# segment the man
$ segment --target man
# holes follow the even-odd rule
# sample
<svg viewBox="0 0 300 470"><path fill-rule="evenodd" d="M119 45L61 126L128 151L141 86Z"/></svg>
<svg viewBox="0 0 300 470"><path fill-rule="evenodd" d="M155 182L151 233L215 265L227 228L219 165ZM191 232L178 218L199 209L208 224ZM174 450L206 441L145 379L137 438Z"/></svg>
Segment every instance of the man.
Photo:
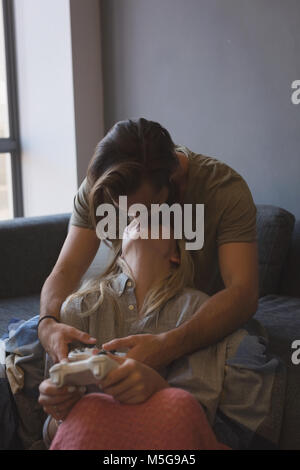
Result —
<svg viewBox="0 0 300 470"><path fill-rule="evenodd" d="M246 182L232 169L218 160L193 153L187 147L174 145L168 131L157 123L142 119L122 121L115 125L98 145L88 168L87 176L75 197L70 229L56 264L43 287L41 295L41 320L39 326L39 339L54 361L60 361L68 355L68 344L75 340L88 344L95 344L95 339L77 329L58 323L61 304L69 294L77 288L82 277L95 256L100 243L95 230L97 222L96 210L100 203L108 202L115 205L119 195L128 195L128 207L134 203L143 203L148 207L155 203L204 204L204 247L192 253L195 271L195 287L211 295L190 320L167 333L155 335L138 335L116 339L102 346L107 349L129 348L127 355L157 369L188 353L215 343L245 323L256 312L258 297L258 269L256 235L256 209Z"/></svg>

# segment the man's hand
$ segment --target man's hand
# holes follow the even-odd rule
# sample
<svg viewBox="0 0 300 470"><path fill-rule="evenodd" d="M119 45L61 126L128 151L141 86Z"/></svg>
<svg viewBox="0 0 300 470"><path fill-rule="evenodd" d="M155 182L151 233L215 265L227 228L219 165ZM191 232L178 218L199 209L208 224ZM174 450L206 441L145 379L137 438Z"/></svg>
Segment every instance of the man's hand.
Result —
<svg viewBox="0 0 300 470"><path fill-rule="evenodd" d="M42 382L39 387L40 394L38 401L43 407L44 411L48 414L52 416L57 420L64 420L67 416L70 411L77 401L79 401L85 392L85 387L65 386L60 388L53 384L50 379L47 379Z"/></svg>
<svg viewBox="0 0 300 470"><path fill-rule="evenodd" d="M110 357L119 363L119 367L109 372L107 376L102 380L100 382L101 388L104 393L111 395L117 400L126 404L137 404L145 401L158 391L169 386L169 385L158 372L144 364L131 358L115 356L109 353Z"/></svg>
<svg viewBox="0 0 300 470"><path fill-rule="evenodd" d="M118 338L102 345L102 348L107 351L114 350L120 351L125 348L129 350L126 355L127 358L132 358L157 370L164 366L169 364L172 360L168 354L167 341L165 332L156 335L148 334L144 334L134 335L122 338Z"/></svg>
<svg viewBox="0 0 300 470"><path fill-rule="evenodd" d="M93 338L87 333L85 333L75 328L62 323L57 323L51 319L45 319L39 326L38 331L38 335L41 343L45 350L51 357L54 362L55 363L67 358L69 350L68 345L73 342L76 341L87 344L95 344L97 340Z"/></svg>
<svg viewBox="0 0 300 470"><path fill-rule="evenodd" d="M59 317L62 304L67 297L78 288L80 281L94 258L99 248L100 241L96 234L95 230L78 227L71 224L66 238L57 261L51 273L44 283L41 293L40 302L40 311L41 317L48 315L53 315ZM92 344L96 341L89 340L90 336L83 333L74 328L70 328L65 325L55 323L55 321L47 318L40 325L38 329L39 338L44 348L55 362L67 357L68 351L68 344L74 340L78 340L84 343Z"/></svg>

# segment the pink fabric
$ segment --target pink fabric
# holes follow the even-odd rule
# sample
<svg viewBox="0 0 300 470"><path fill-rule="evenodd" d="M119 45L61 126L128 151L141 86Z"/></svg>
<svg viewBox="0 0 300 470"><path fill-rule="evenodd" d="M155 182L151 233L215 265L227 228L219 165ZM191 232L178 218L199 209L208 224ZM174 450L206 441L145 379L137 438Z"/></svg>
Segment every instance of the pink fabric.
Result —
<svg viewBox="0 0 300 470"><path fill-rule="evenodd" d="M66 419L59 427L50 449L55 450L186 450L208 449L223 450L230 448L218 442L207 420L204 410L190 393L178 388L169 387L158 391L145 402L137 405L122 404L109 395L103 394L89 394L83 397L73 408Z"/></svg>

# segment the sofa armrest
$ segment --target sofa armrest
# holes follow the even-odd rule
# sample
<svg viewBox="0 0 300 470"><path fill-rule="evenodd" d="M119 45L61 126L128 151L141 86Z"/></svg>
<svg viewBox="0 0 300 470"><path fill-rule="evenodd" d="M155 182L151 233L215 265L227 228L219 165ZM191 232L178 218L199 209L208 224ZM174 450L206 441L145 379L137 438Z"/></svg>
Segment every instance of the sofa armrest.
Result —
<svg viewBox="0 0 300 470"><path fill-rule="evenodd" d="M280 289L280 284L283 268L286 261L287 255L292 237L295 221L294 215L284 209L270 205L257 205L257 230L259 258L259 297L272 294L278 294Z"/></svg>
<svg viewBox="0 0 300 470"><path fill-rule="evenodd" d="M300 262L300 220L297 220L294 229L292 240L290 244L289 250L286 262L283 269L280 290L281 295L296 297L300 297L300 268L299 270Z"/></svg>

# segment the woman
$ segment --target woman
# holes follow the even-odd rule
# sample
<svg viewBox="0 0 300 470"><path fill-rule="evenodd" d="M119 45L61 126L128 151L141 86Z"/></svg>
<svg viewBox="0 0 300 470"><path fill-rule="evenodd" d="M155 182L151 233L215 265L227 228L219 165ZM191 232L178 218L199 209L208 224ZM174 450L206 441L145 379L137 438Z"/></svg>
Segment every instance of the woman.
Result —
<svg viewBox="0 0 300 470"><path fill-rule="evenodd" d="M47 413L62 421L52 445L52 449L223 449L227 447L218 441L212 429L218 434L219 440L234 448L247 447L262 428L262 423L268 424L273 379L278 362L268 361L264 354L265 345L261 344L260 338L249 334L242 328L215 345L182 357L157 371L143 363L129 358L118 358L119 367L108 374L101 382L101 394L90 394L83 397L78 390L58 389L46 379L40 386L40 402ZM164 334L171 328L175 328L190 318L200 305L209 299L207 295L193 288L193 263L188 252L184 248L184 240L135 238L140 231L139 223L134 219L125 230L121 245L117 242L115 248L115 258L101 278L90 281L65 301L61 310L62 321L95 337L99 348L103 343L115 338L141 334L159 334L163 344ZM241 356L245 361L236 369ZM263 437L274 440L274 436L267 435ZM248 349L250 337L253 349ZM247 395L242 389L247 386Z"/></svg>

